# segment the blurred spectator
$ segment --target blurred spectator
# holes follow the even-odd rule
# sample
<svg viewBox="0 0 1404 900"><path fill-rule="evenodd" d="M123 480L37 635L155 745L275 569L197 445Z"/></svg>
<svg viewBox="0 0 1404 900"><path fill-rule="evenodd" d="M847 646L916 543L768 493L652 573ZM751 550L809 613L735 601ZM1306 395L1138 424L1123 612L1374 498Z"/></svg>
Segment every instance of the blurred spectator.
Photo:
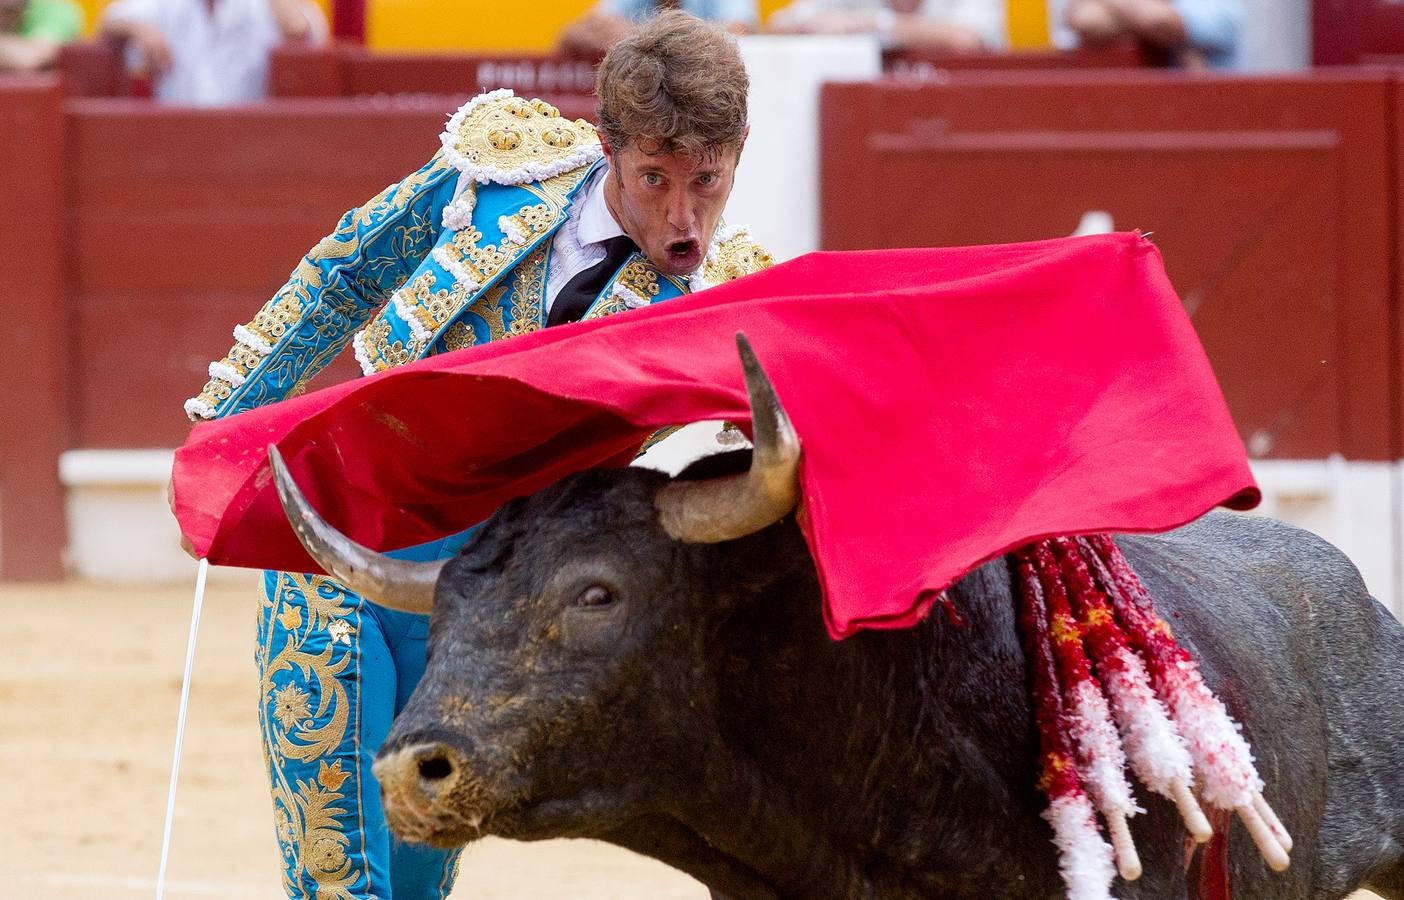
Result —
<svg viewBox="0 0 1404 900"><path fill-rule="evenodd" d="M70 0L0 0L0 71L35 71L50 67L56 63L60 46L78 38L83 24L83 15L80 8Z"/></svg>
<svg viewBox="0 0 1404 900"><path fill-rule="evenodd" d="M768 24L768 30L779 33L838 34L872 34L878 37L884 49L965 52L1001 49L1005 44L1005 0L796 0L774 13Z"/></svg>
<svg viewBox="0 0 1404 900"><path fill-rule="evenodd" d="M638 23L662 10L679 9L697 17L715 23L736 34L743 34L756 29L759 19L756 0L601 0L591 11L565 28L557 40L561 53L591 59L601 58L609 47L634 31Z"/></svg>
<svg viewBox="0 0 1404 900"><path fill-rule="evenodd" d="M162 102L208 106L228 105L253 101L266 97L270 51L284 41L308 40L320 43L327 38L327 24L319 7L305 0L114 0L103 12L100 27L101 33L127 40L130 60L153 79L156 98Z"/></svg>
<svg viewBox="0 0 1404 900"><path fill-rule="evenodd" d="M1169 52L1181 66L1233 68L1238 64L1240 36L1243 14L1240 0L1065 0L1065 24L1079 44L1097 45L1131 37Z"/></svg>

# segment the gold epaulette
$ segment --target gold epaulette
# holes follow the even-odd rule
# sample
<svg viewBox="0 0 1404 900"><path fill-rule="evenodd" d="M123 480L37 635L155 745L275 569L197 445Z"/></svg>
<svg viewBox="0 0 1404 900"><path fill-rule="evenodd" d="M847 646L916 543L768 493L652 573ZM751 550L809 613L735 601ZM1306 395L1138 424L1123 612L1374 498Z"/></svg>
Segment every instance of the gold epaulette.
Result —
<svg viewBox="0 0 1404 900"><path fill-rule="evenodd" d="M703 281L709 285L721 284L770 267L774 263L770 253L752 239L748 229L743 226L733 227L722 226L714 238L700 273Z"/></svg>
<svg viewBox="0 0 1404 900"><path fill-rule="evenodd" d="M570 120L562 117L556 108L538 99L517 98L510 89L501 89L479 95L460 108L450 119L441 137L445 158L456 168L477 182L510 185L538 182L593 163L601 157L602 149L594 127L584 120Z"/></svg>

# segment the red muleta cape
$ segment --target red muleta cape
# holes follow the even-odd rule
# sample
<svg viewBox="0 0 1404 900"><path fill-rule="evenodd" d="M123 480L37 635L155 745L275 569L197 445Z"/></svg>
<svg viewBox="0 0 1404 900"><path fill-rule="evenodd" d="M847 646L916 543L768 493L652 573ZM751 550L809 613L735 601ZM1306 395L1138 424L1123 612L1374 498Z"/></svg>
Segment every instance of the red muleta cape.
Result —
<svg viewBox="0 0 1404 900"><path fill-rule="evenodd" d="M319 572L297 542L271 485L266 448L275 442L311 503L335 526L375 550L403 547L453 534L485 518L500 504L588 467L625 465L643 439L658 427L706 419L729 419L749 428L749 410L733 335L746 333L803 441L801 523L822 578L827 626L837 639L865 628L902 628L918 622L940 591L982 561L1042 537L1104 531L1158 531L1181 525L1218 504L1247 509L1259 500L1244 452L1205 356L1152 244L1136 233L1000 246L811 254L694 296L440 356L199 426L175 456L175 497L181 529L213 564Z"/></svg>

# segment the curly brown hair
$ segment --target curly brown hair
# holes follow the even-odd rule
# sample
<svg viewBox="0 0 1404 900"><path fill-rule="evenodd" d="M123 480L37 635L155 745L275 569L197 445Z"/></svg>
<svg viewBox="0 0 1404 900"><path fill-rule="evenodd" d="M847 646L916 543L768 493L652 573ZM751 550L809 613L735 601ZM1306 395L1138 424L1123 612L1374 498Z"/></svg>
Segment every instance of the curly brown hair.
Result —
<svg viewBox="0 0 1404 900"><path fill-rule="evenodd" d="M661 12L636 32L610 48L597 73L598 116L602 135L611 148L622 149L634 144L650 154L679 152L707 158L724 149L739 151L746 134L749 79L734 40L722 30L682 11Z"/></svg>

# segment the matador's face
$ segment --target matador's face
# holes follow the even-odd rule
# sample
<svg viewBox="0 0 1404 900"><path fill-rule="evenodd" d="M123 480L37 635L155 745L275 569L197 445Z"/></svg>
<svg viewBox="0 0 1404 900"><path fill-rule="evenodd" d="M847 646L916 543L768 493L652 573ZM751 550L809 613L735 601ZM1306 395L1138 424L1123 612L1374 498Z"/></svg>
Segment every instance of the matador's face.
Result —
<svg viewBox="0 0 1404 900"><path fill-rule="evenodd" d="M605 195L610 211L626 233L662 272L683 277L697 270L702 263L733 186L740 150L722 149L703 157L685 153L649 153L635 141L623 148L604 147L611 169L605 185Z"/></svg>

